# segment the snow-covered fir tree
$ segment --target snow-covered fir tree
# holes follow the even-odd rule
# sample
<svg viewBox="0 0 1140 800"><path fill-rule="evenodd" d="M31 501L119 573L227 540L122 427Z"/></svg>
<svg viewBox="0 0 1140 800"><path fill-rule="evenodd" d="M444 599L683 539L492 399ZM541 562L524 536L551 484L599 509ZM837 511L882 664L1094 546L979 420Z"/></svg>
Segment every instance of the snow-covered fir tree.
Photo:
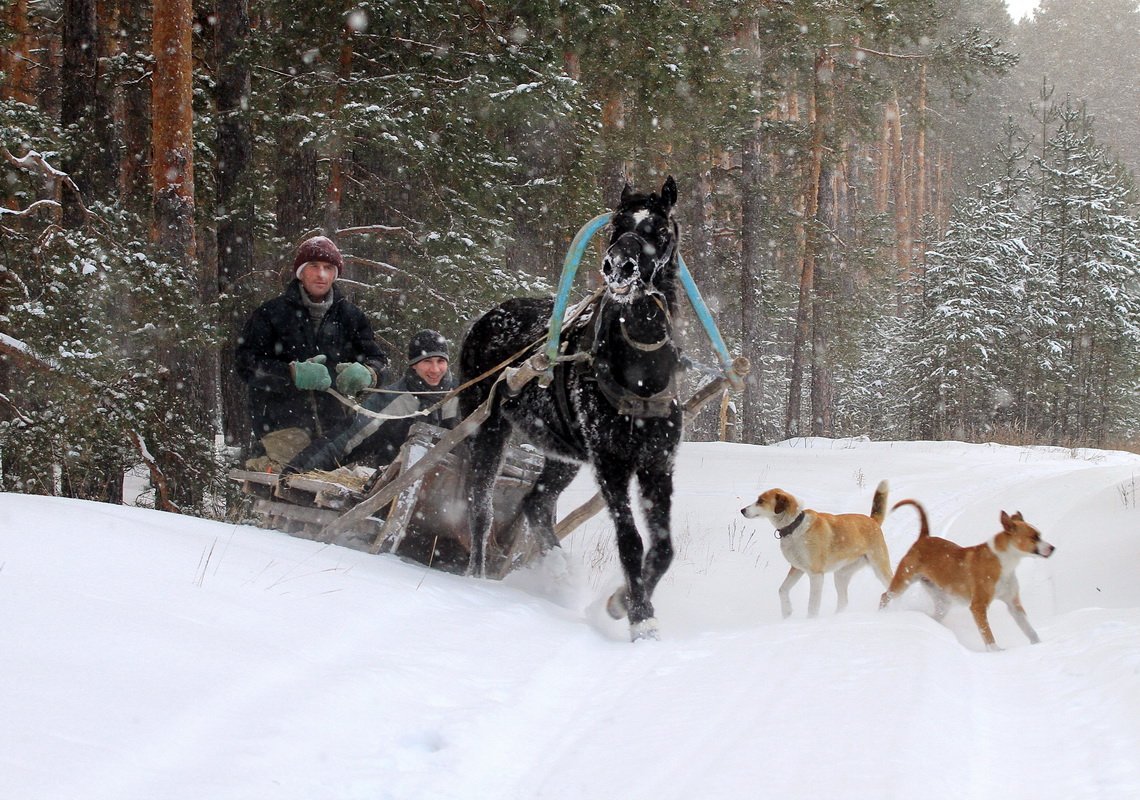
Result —
<svg viewBox="0 0 1140 800"><path fill-rule="evenodd" d="M1095 141L1091 119L1068 102L1059 109L1058 125L1034 167L1040 175L1041 190L1034 216L1036 224L1034 252L1042 273L1042 291L1036 300L1051 311L1054 335L1048 347L1041 350L1047 418L1055 420L1055 436L1064 441L1076 439L1103 443L1109 435L1123 433L1138 410L1134 395L1140 328L1140 248L1140 222L1136 218L1135 189L1123 169Z"/></svg>
<svg viewBox="0 0 1140 800"><path fill-rule="evenodd" d="M1069 106L1052 115L1057 128L1038 156L1031 158L1010 129L1000 153L1003 177L984 185L957 205L946 236L929 248L920 301L890 335L889 393L901 401L890 425L897 435L971 439L1000 431L1003 437L1064 443L1103 442L1132 435L1138 410L1134 392L1140 325L1138 226L1133 188L1124 171L1096 144L1089 119Z"/></svg>

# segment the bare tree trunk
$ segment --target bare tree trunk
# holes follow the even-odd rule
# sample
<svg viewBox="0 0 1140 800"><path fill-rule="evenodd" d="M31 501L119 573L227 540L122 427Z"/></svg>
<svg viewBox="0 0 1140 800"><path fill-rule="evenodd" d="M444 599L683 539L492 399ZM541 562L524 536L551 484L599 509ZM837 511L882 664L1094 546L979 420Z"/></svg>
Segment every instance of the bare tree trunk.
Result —
<svg viewBox="0 0 1140 800"><path fill-rule="evenodd" d="M927 90L926 67L924 62L920 68L920 75L918 105L918 117L915 141L915 169L914 214L911 222L912 234L912 247L922 270L925 265L925 248L923 244L922 234L927 205L926 118L926 98Z"/></svg>
<svg viewBox="0 0 1140 800"><path fill-rule="evenodd" d="M745 382L742 404L741 441L747 443L762 443L764 438L763 413L763 330L760 310L763 294L764 254L768 247L769 237L765 229L764 188L766 181L766 163L763 151L761 130L758 126L755 131L747 135L742 143L741 218L742 260L740 273L742 354L751 362L751 371Z"/></svg>
<svg viewBox="0 0 1140 800"><path fill-rule="evenodd" d="M814 233L810 238L815 266L811 303L811 431L813 436L831 436L834 432L833 409L833 379L828 344L831 333L830 312L833 306L836 286L836 224L840 211L834 160L829 146L834 138L831 128L833 120L834 80L818 80L821 72L818 66L815 90L815 125L818 131L815 137L820 143L818 157L813 154L813 171L818 170L815 216L807 220ZM829 55L822 65L824 71L834 72L834 64Z"/></svg>
<svg viewBox="0 0 1140 800"><path fill-rule="evenodd" d="M194 218L194 173L192 123L192 30L193 10L191 0L166 0L154 6L152 38L154 69L152 84L152 117L154 214L152 235L159 257L179 267L200 292L206 292L205 283L197 272ZM212 393L210 362L204 353L187 351L172 331L173 341L164 355L171 379L165 388L173 408L183 415L182 422L205 436L211 428L209 410ZM160 498L160 503L170 499L179 506L195 502L206 487L194 484L193 471L188 468L185 453L165 449L158 452L157 458L174 498ZM152 443L174 448L189 447L189 443Z"/></svg>
<svg viewBox="0 0 1140 800"><path fill-rule="evenodd" d="M60 122L66 136L75 144L62 161L62 169L70 175L76 186L89 197L93 195L98 172L94 157L95 143L90 135L95 123L96 110L93 106L97 93L97 25L95 0L65 0L63 7L63 75L61 94ZM77 228L85 223L83 200L65 185L62 191L63 223L66 227Z"/></svg>
<svg viewBox="0 0 1140 800"><path fill-rule="evenodd" d="M276 202L276 233L289 241L296 241L299 236L312 228L317 218L317 152L311 144L302 144L307 131L302 124L290 119L296 107L296 98L290 94L291 87L287 84L281 91L278 110L282 119L289 120L283 125L280 133L276 173L279 177Z"/></svg>
<svg viewBox="0 0 1140 800"><path fill-rule="evenodd" d="M119 142L115 126L117 90L115 77L111 69L112 60L118 56L119 9L117 3L106 0L99 0L97 15L98 36L97 41L98 54L96 66L96 94L94 100L94 123L92 132L96 151L98 182L92 185L93 194L103 199L112 199L119 189Z"/></svg>
<svg viewBox="0 0 1140 800"><path fill-rule="evenodd" d="M156 6L153 20L152 47L155 63L152 85L152 123L153 161L151 175L154 194L154 237L163 255L187 266L191 265L195 256L194 197L191 24L193 17L192 0L168 0Z"/></svg>
<svg viewBox="0 0 1140 800"><path fill-rule="evenodd" d="M889 199L889 190L892 160L892 133L893 129L892 120L898 110L890 103L886 103L883 109L882 125L880 131L874 193L874 206L876 213L883 214L887 211Z"/></svg>
<svg viewBox="0 0 1140 800"><path fill-rule="evenodd" d="M935 219L935 230L939 238L946 232L946 219L944 214L947 179L945 160L946 155L944 147L940 142L936 149L936 163L934 167L934 184L931 195L931 213Z"/></svg>
<svg viewBox="0 0 1140 800"><path fill-rule="evenodd" d="M687 250L694 264L712 264L713 252L712 223L708 216L710 198L712 191L708 167L709 155L708 143L704 141L692 141L690 157L694 167L694 175L688 239L690 243Z"/></svg>
<svg viewBox="0 0 1140 800"><path fill-rule="evenodd" d="M61 76L63 60L61 37L49 36L35 36L35 42L37 46L36 61L43 66L43 70L36 70L35 87L36 100L35 104L47 118L59 118L61 107L60 87L62 82Z"/></svg>
<svg viewBox="0 0 1140 800"><path fill-rule="evenodd" d="M329 151L331 160L326 212L325 231L327 235L334 236L341 226L340 221L344 165L346 159L340 134L341 118L341 110L345 102L346 88L351 76L353 52L353 39L354 31L351 25L344 25L338 66L338 79L329 116L332 134Z"/></svg>
<svg viewBox="0 0 1140 800"><path fill-rule="evenodd" d="M72 181L61 181L62 222L68 228L79 228L86 224L86 210L83 195L109 200L115 185L115 168L110 137L112 112L108 87L98 77L99 51L105 48L98 34L95 0L65 0L63 11L63 74L60 119L71 145L62 164ZM123 464L118 455L101 448L79 459L63 458L61 484L63 492L69 496L114 503L122 502ZM106 299L97 295L86 299L89 304L106 306Z"/></svg>
<svg viewBox="0 0 1140 800"><path fill-rule="evenodd" d="M831 72L832 60L825 50L816 57L812 102L810 155L808 179L805 189L805 224L804 244L800 268L798 305L791 360L787 412L785 416L785 438L791 438L800 435L801 415L801 398L806 344L811 330L812 295L814 291L816 254L818 250L820 232L817 222L825 137L826 109L820 77L826 71Z"/></svg>
<svg viewBox="0 0 1140 800"><path fill-rule="evenodd" d="M612 208L616 205L623 187L627 181L628 175L625 162L618 157L603 157L601 165L600 184L602 199L606 207ZM603 104L602 117L602 141L607 142L613 134L611 132L624 128L625 118L625 108L623 98L616 88Z"/></svg>
<svg viewBox="0 0 1140 800"><path fill-rule="evenodd" d="M150 86L148 80L149 67L142 55L148 51L148 37L143 21L148 16L143 13L142 0L119 0L119 26L122 38L122 48L128 55L128 72L120 82L121 102L121 154L119 172L119 193L127 207L142 213L152 203L148 157L150 151Z"/></svg>
<svg viewBox="0 0 1140 800"><path fill-rule="evenodd" d="M900 287L906 285L913 276L911 270L912 238L909 182L901 124L901 108L896 95L891 103L892 113L892 142L894 182L894 198L896 245L896 262L900 276ZM900 289L899 306L900 313L909 301L904 291Z"/></svg>
<svg viewBox="0 0 1140 800"><path fill-rule="evenodd" d="M830 263L823 253L834 250L834 242L824 246L821 234L817 239L819 246L819 255L815 260L816 265L812 298L812 324L811 405L811 422L810 429L813 436L821 437L834 435L833 412L833 385L828 351L829 313L836 276L825 266ZM834 217L837 206L834 196L834 174L829 160L824 158L821 165L815 226L819 231L834 230Z"/></svg>
<svg viewBox="0 0 1140 800"><path fill-rule="evenodd" d="M251 299L242 282L253 268L254 206L250 176L252 144L248 109L250 86L250 69L247 50L250 33L248 0L219 0L217 7L216 43L218 60L216 98L218 119L215 176L217 199L218 290L221 300L221 329L227 346L222 347L219 356L219 374L223 432L227 444L245 445L250 437L245 384L236 377L232 345L248 312Z"/></svg>
<svg viewBox="0 0 1140 800"><path fill-rule="evenodd" d="M0 85L0 99L9 99L28 104L34 104L35 100L31 82L32 77L28 68L29 62L30 38L28 32L28 0L12 0L5 14L5 21L11 34L10 44L9 48L0 48L0 71L6 75L5 80Z"/></svg>
<svg viewBox="0 0 1140 800"><path fill-rule="evenodd" d="M751 370L745 381L738 427L738 440L747 443L762 443L764 439L763 324L761 313L764 292L765 254L770 253L772 237L767 225L771 218L766 209L767 198L768 164L764 150L763 118L758 115L753 121L753 130L744 135L741 145L741 180L739 189L741 206L741 255L740 278L741 314L741 354L750 361ZM737 39L742 51L753 54L753 80L759 83L763 76L764 55L759 45L759 22L751 20L737 31Z"/></svg>

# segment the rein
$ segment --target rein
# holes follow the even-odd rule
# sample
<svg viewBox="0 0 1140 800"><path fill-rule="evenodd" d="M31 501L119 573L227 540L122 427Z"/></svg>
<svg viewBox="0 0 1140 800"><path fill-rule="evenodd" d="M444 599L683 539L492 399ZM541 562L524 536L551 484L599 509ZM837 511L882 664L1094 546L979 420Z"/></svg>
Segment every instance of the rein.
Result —
<svg viewBox="0 0 1140 800"><path fill-rule="evenodd" d="M490 369L450 391L440 400L428 408L402 415L391 415L373 411L364 407L354 400L345 396L331 388L324 390L356 413L375 419L384 420L405 419L428 416L459 395L462 391L508 366L513 361L521 357L531 350L545 341L545 337L525 347ZM415 392L402 392L388 391L389 394L424 394Z"/></svg>
<svg viewBox="0 0 1140 800"><path fill-rule="evenodd" d="M546 334L487 370L446 393L444 397L428 408L402 415L389 415L367 409L351 398L345 396L334 389L330 388L325 391L355 412L374 419L385 420L405 419L428 416L439 409L466 389L496 373L503 371L512 363L546 342ZM584 314L584 313L603 292L599 289L573 308L567 316L566 323L571 324ZM404 394L426 394L430 392L402 392L380 389L371 389L367 391L397 395ZM561 356L556 360L581 360L573 356L567 357Z"/></svg>

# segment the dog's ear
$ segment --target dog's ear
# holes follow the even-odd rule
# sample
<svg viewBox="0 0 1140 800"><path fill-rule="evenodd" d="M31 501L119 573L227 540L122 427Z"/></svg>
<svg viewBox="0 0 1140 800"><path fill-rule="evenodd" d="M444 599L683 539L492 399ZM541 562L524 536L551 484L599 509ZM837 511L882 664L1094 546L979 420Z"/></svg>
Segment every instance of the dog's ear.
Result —
<svg viewBox="0 0 1140 800"><path fill-rule="evenodd" d="M775 492L775 498L773 506L773 510L775 514L783 514L788 506L788 496L782 491Z"/></svg>
<svg viewBox="0 0 1140 800"><path fill-rule="evenodd" d="M1012 526L1013 522L1021 518L1019 512L1012 517L1003 510L1000 513L1000 520L1004 530L1009 530Z"/></svg>

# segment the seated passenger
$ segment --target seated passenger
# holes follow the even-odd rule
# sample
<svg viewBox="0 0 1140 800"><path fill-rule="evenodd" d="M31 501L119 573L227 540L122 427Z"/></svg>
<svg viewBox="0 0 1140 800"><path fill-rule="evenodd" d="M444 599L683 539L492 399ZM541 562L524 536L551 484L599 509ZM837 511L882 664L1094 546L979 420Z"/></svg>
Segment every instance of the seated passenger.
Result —
<svg viewBox="0 0 1140 800"><path fill-rule="evenodd" d="M456 384L448 369L449 363L448 342L439 332L424 329L413 336L408 345L408 368L401 380L381 390L369 393L361 405L369 411L395 418L386 419L359 412L348 422L314 441L289 462L282 474L291 474L316 470L329 470L352 463L360 463L374 467L391 463L402 446L412 425L419 421L450 429L460 422L457 398L453 397L427 415L414 414L438 404Z"/></svg>
<svg viewBox="0 0 1140 800"><path fill-rule="evenodd" d="M372 327L364 313L343 296L335 282L340 276L344 258L329 238L317 235L304 241L297 249L293 265L294 277L281 295L262 304L251 314L238 340L235 353L237 374L248 386L249 413L256 444L249 467L257 469L288 462L317 435L337 428L353 418L347 407L325 391L334 383L341 394L354 395L362 389L386 383L388 358L375 340Z"/></svg>

